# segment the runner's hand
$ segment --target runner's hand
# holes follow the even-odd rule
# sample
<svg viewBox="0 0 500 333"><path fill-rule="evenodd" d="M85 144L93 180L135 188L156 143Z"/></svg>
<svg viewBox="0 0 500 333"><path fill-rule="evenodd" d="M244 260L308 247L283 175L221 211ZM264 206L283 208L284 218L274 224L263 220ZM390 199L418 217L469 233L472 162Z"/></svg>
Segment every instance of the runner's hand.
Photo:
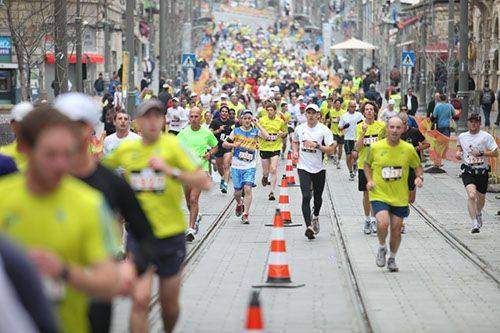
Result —
<svg viewBox="0 0 500 333"><path fill-rule="evenodd" d="M421 177L416 177L415 181L414 182L415 186L419 188L421 188L423 185L423 181Z"/></svg>
<svg viewBox="0 0 500 333"><path fill-rule="evenodd" d="M212 153L208 152L202 157L206 160L209 161L211 158L211 154Z"/></svg>
<svg viewBox="0 0 500 333"><path fill-rule="evenodd" d="M368 181L370 182L367 182L366 188L368 191L372 191L375 187L375 185L373 181Z"/></svg>
<svg viewBox="0 0 500 333"><path fill-rule="evenodd" d="M362 127L362 133L365 134L367 130L368 126L369 125L363 124Z"/></svg>
<svg viewBox="0 0 500 333"><path fill-rule="evenodd" d="M64 268L64 264L57 255L49 251L38 249L36 250L31 250L28 252L28 256L31 260L37 267L42 274L50 277L54 279L58 279L61 275Z"/></svg>
<svg viewBox="0 0 500 333"><path fill-rule="evenodd" d="M134 265L129 261L125 261L120 263L119 263L117 268L119 274L119 278L117 282L117 294L122 296L126 296L131 294L132 290L137 278L137 274Z"/></svg>
<svg viewBox="0 0 500 333"><path fill-rule="evenodd" d="M294 151L292 154L292 158L296 160L299 158L299 153Z"/></svg>
<svg viewBox="0 0 500 333"><path fill-rule="evenodd" d="M470 154L474 156L475 157L480 157L482 155L478 148L472 148Z"/></svg>
<svg viewBox="0 0 500 333"><path fill-rule="evenodd" d="M456 151L455 156L458 160L461 160L462 158L462 152L460 151Z"/></svg>
<svg viewBox="0 0 500 333"><path fill-rule="evenodd" d="M316 149L317 147L317 143L314 141L306 140L302 142L304 143L303 144L304 148L309 149Z"/></svg>

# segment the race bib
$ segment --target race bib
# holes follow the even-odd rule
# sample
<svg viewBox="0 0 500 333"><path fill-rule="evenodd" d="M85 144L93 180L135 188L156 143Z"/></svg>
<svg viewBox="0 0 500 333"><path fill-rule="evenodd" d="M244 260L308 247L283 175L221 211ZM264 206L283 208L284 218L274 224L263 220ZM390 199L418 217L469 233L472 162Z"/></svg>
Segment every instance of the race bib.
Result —
<svg viewBox="0 0 500 333"><path fill-rule="evenodd" d="M51 302L56 303L60 302L61 300L65 298L66 294L66 286L64 282L62 281L57 281L51 278L46 276L42 276L42 285L45 293Z"/></svg>
<svg viewBox="0 0 500 333"><path fill-rule="evenodd" d="M378 141L378 136L374 135L376 136L368 136L363 138L363 143L365 147L368 146L369 146L373 143Z"/></svg>
<svg viewBox="0 0 500 333"><path fill-rule="evenodd" d="M221 133L220 138L221 141L224 141L226 138L226 134L225 133Z"/></svg>
<svg viewBox="0 0 500 333"><path fill-rule="evenodd" d="M472 165L470 166L483 165L484 163L484 156L474 157L476 156L468 155L466 160L467 164Z"/></svg>
<svg viewBox="0 0 500 333"><path fill-rule="evenodd" d="M267 140L265 141L269 141L273 142L277 140L278 136L277 134L269 134Z"/></svg>
<svg viewBox="0 0 500 333"><path fill-rule="evenodd" d="M305 147L304 142L302 142L301 147L301 151L309 153L316 153L317 151L316 147L312 146L313 147L306 146Z"/></svg>
<svg viewBox="0 0 500 333"><path fill-rule="evenodd" d="M339 117L334 117L333 119L332 117L332 122L335 123L339 123L340 119Z"/></svg>
<svg viewBox="0 0 500 333"><path fill-rule="evenodd" d="M391 180L397 180L402 178L403 171L402 167L386 167L382 168L382 177L383 179L388 181Z"/></svg>
<svg viewBox="0 0 500 333"><path fill-rule="evenodd" d="M165 174L159 171L156 171L150 168L146 168L139 171L135 171L131 172L130 179L131 187L137 192L163 192L165 189L165 183L166 179Z"/></svg>
<svg viewBox="0 0 500 333"><path fill-rule="evenodd" d="M243 161L247 162L251 162L254 158L254 154L246 151L240 151L237 156L237 158Z"/></svg>

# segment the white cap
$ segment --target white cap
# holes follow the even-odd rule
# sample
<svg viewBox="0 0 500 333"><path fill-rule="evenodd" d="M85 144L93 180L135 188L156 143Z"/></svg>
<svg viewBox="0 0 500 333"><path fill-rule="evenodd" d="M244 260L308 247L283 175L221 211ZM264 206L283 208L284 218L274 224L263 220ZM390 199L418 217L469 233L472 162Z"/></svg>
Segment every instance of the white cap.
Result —
<svg viewBox="0 0 500 333"><path fill-rule="evenodd" d="M22 121L24 117L32 111L33 111L34 107L30 102L21 102L14 106L11 111L11 116L14 121L18 122Z"/></svg>
<svg viewBox="0 0 500 333"><path fill-rule="evenodd" d="M93 126L98 124L101 113L101 109L98 103L94 99L87 95L80 93L73 93L67 93L60 95L55 99L54 106L57 110L74 121L83 121Z"/></svg>
<svg viewBox="0 0 500 333"><path fill-rule="evenodd" d="M197 97L198 95L198 94L194 92L192 93L191 93L190 97Z"/></svg>
<svg viewBox="0 0 500 333"><path fill-rule="evenodd" d="M389 105L395 105L396 103L397 102L393 99L390 99L388 102Z"/></svg>
<svg viewBox="0 0 500 333"><path fill-rule="evenodd" d="M228 96L226 93L222 93L220 96L220 98L226 98L227 100Z"/></svg>
<svg viewBox="0 0 500 333"><path fill-rule="evenodd" d="M305 109L305 110L312 109L316 112L319 112L319 107L315 104L308 104Z"/></svg>

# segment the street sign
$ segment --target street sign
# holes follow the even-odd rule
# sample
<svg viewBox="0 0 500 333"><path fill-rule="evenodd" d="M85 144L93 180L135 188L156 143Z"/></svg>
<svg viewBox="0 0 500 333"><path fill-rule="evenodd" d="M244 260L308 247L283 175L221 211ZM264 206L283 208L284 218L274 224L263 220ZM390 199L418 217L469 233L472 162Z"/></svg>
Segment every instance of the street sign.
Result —
<svg viewBox="0 0 500 333"><path fill-rule="evenodd" d="M407 67L413 67L415 66L416 58L415 53L412 51L403 51L402 56L402 66Z"/></svg>
<svg viewBox="0 0 500 333"><path fill-rule="evenodd" d="M196 60L196 55L194 54L182 54L182 61L181 59L182 67L185 68L195 68Z"/></svg>

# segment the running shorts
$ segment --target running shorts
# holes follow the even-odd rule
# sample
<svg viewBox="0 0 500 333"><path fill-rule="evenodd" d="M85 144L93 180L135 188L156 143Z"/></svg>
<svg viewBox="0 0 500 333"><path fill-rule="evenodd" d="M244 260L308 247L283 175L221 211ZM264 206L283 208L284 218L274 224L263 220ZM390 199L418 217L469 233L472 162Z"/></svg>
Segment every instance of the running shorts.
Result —
<svg viewBox="0 0 500 333"><path fill-rule="evenodd" d="M288 134L290 134L294 132L294 128L289 126L288 127Z"/></svg>
<svg viewBox="0 0 500 333"><path fill-rule="evenodd" d="M254 187L256 186L255 181L256 168L243 169L231 168L231 178L233 182L234 189L238 191L239 190L240 190L245 186L249 186Z"/></svg>
<svg viewBox="0 0 500 333"><path fill-rule="evenodd" d="M170 130L167 132L176 136L180 133L178 131Z"/></svg>
<svg viewBox="0 0 500 333"><path fill-rule="evenodd" d="M405 218L409 216L409 210L408 206L392 206L384 202L380 201L371 201L371 205L374 215L381 211L388 211L390 214L395 215L401 218Z"/></svg>
<svg viewBox="0 0 500 333"><path fill-rule="evenodd" d="M219 158L223 157L226 153L230 153L231 151L231 149L226 149L221 146L223 145L219 145L218 148L218 149L214 156L217 158Z"/></svg>
<svg viewBox="0 0 500 333"><path fill-rule="evenodd" d="M346 155L350 155L354 149L355 145L355 140L344 140L344 150L346 154Z"/></svg>
<svg viewBox="0 0 500 333"><path fill-rule="evenodd" d="M335 141L336 141L338 145L340 145L344 144L344 137L339 135L333 134L333 137Z"/></svg>
<svg viewBox="0 0 500 333"><path fill-rule="evenodd" d="M273 157L274 156L279 156L281 154L281 150L276 150L278 151L260 151L259 154L262 159L269 159Z"/></svg>
<svg viewBox="0 0 500 333"><path fill-rule="evenodd" d="M186 256L185 235L182 233L171 237L159 239L155 239L153 245L156 256L153 262L156 269L156 273L162 278L168 278L177 275L181 270L182 265ZM128 232L127 239L126 249L133 254L138 251L138 244Z"/></svg>
<svg viewBox="0 0 500 333"><path fill-rule="evenodd" d="M483 173L485 174L479 175L473 175L467 172L463 172L461 176L464 186L466 186L470 184L474 184L476 186L476 190L480 193L482 194L486 194L487 190L488 182L488 172Z"/></svg>

